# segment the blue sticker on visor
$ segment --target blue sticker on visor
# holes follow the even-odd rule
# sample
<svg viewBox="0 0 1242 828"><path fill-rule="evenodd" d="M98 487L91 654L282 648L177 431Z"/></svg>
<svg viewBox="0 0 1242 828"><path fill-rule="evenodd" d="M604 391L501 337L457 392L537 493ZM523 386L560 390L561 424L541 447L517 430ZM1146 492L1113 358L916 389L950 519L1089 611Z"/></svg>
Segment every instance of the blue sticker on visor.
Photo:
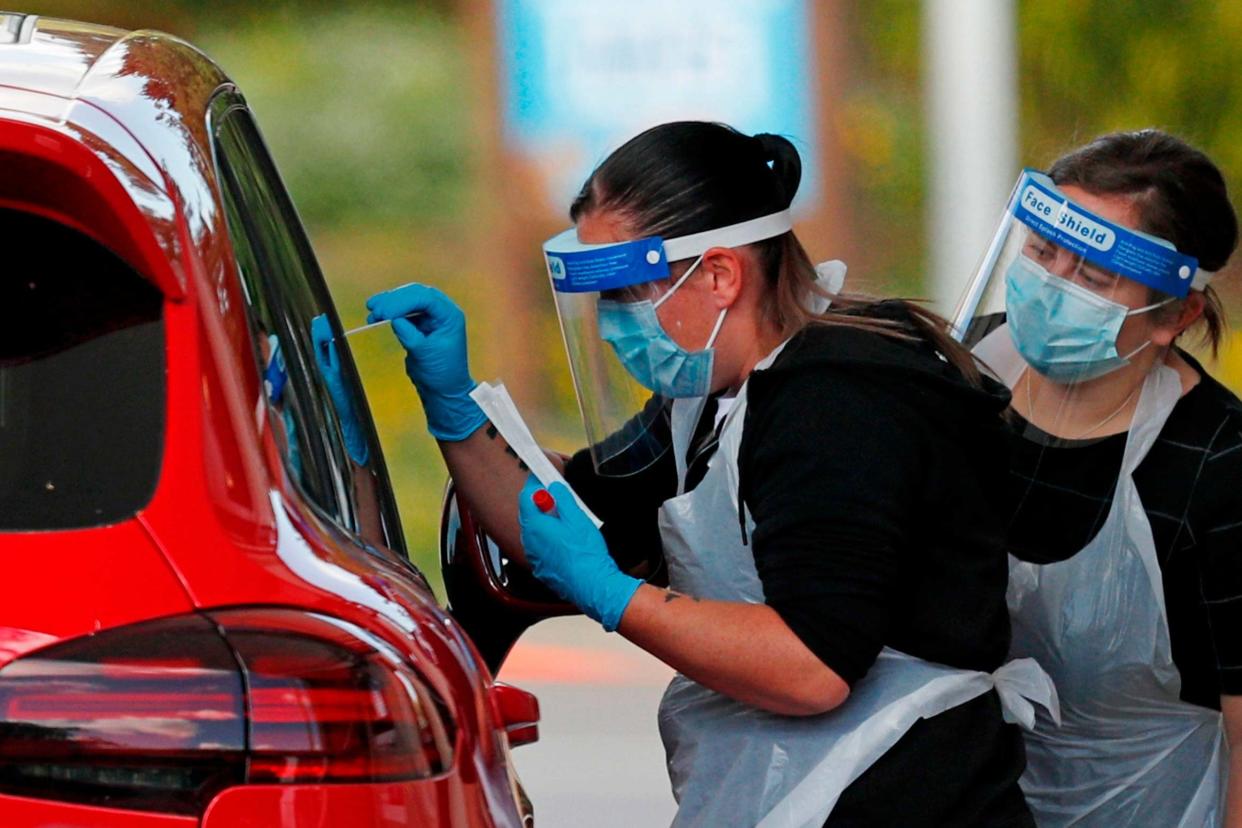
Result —
<svg viewBox="0 0 1242 828"><path fill-rule="evenodd" d="M1169 243L1110 222L1079 206L1065 195L1046 174L1028 169L1021 175L1010 210L1017 219L1040 235L1099 267L1179 298L1186 297L1198 267L1197 259L1177 252Z"/></svg>
<svg viewBox="0 0 1242 828"><path fill-rule="evenodd" d="M660 236L608 244L591 245L578 242L575 228L570 228L545 242L543 246L549 276L555 291L565 293L600 292L667 278L669 274L668 264Z"/></svg>

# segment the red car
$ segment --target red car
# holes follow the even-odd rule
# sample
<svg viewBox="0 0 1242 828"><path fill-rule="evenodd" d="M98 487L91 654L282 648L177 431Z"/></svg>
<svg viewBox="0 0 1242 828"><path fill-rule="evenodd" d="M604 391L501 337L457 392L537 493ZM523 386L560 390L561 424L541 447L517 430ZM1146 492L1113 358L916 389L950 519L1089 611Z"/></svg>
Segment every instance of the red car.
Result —
<svg viewBox="0 0 1242 828"><path fill-rule="evenodd" d="M537 705L527 693L492 682L492 674L520 628L554 608L532 584L525 599L485 539L449 500L443 549L451 595L487 640L478 649L407 558L383 457L348 348L337 338L334 377L327 377L313 325L342 330L306 236L241 94L208 58L175 37L0 13L0 558L0 826L120 827L520 825L529 820L508 748L536 738ZM340 405L352 406L363 441L348 447ZM492 605L497 624L479 623Z"/></svg>

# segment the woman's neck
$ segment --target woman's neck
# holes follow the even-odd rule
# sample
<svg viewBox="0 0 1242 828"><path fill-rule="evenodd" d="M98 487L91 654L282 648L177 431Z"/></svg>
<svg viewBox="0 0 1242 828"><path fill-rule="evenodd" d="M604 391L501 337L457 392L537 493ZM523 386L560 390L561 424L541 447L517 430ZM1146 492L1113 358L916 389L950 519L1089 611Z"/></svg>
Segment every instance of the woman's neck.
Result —
<svg viewBox="0 0 1242 828"><path fill-rule="evenodd" d="M1019 378L1013 390L1013 408L1029 422L1048 434L1067 439L1096 438L1124 432L1129 429L1137 406L1142 384L1158 358L1179 373L1183 395L1199 381L1199 374L1171 348L1167 353L1152 355L1156 358L1132 364L1094 379L1072 384L1058 383L1043 376L1028 367Z"/></svg>
<svg viewBox="0 0 1242 828"><path fill-rule="evenodd" d="M735 381L729 386L734 392L744 383L756 366L783 342L786 337L782 336L780 331L761 317L751 317L746 319L739 336L736 340L739 346L736 358L737 371L733 372Z"/></svg>

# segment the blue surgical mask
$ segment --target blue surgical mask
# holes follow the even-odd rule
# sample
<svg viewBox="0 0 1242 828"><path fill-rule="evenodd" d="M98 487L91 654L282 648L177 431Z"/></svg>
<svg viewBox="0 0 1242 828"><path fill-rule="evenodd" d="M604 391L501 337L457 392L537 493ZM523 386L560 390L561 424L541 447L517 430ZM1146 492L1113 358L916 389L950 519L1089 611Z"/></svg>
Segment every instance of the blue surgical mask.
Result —
<svg viewBox="0 0 1242 828"><path fill-rule="evenodd" d="M1016 349L1031 367L1042 375L1059 382L1081 382L1101 376L1127 365L1132 357L1151 344L1150 340L1124 356L1116 350L1116 339L1126 317L1150 311L1171 302L1172 298L1134 310L1104 298L1085 288L1052 274L1027 257L1019 255L1006 271L1006 307L1009 332Z"/></svg>
<svg viewBox="0 0 1242 828"><path fill-rule="evenodd" d="M714 352L712 347L722 325L727 309L722 310L703 350L690 352L679 345L663 330L655 310L685 281L698 265L698 260L658 301L647 300L624 302L600 299L597 308L600 336L611 345L622 364L637 381L653 392L672 398L689 398L705 396L710 393Z"/></svg>

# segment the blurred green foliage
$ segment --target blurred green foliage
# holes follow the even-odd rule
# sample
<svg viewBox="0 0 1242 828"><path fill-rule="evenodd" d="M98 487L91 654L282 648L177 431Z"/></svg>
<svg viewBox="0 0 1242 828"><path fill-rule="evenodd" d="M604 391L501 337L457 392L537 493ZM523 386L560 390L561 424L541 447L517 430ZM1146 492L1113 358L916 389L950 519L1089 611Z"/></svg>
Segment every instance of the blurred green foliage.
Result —
<svg viewBox="0 0 1242 828"><path fill-rule="evenodd" d="M416 278L444 286L465 305L477 342L482 340L496 275L478 267L477 202L510 182L481 180L483 152L489 140L471 107L480 93L469 72L470 50L487 47L469 38L454 0L344 4L315 0L257 5L236 0L55 0L29 3L26 10L136 27L158 27L186 37L220 61L246 94L306 222L346 325L361 323L366 295ZM1159 126L1189 138L1218 160L1237 193L1242 177L1242 5L1233 0L1057 0L1018 0L1021 163L1039 167L1102 131ZM829 128L837 131L853 176L861 262L854 263L874 289L918 296L922 287L925 178L920 4L911 0L871 0L845 5L850 53L844 99L826 102ZM351 339L389 462L413 558L436 581L435 552L443 467L402 369L400 349L383 329ZM574 405L549 302L534 310L530 336L499 351L508 364L540 365L552 397L528 413L530 421L563 423ZM1242 385L1242 353L1230 350L1218 368L1225 379ZM504 368L485 355L475 374L488 379ZM504 278L541 278L531 237L530 273L503 274Z"/></svg>
<svg viewBox="0 0 1242 828"><path fill-rule="evenodd" d="M313 227L450 224L459 218L465 195L471 137L463 104L451 94L465 72L464 43L457 29L441 14L425 11L394 14L393 10L366 6L351 10L245 19L224 29L205 28L197 41L238 83L254 109L305 220Z"/></svg>
<svg viewBox="0 0 1242 828"><path fill-rule="evenodd" d="M1044 168L1063 153L1106 131L1159 127L1179 135L1206 151L1222 167L1234 193L1242 186L1242 54L1242 5L1234 0L1132 0L1120 3L1110 0L1020 0L1016 3L1020 113L1019 163ZM868 270L898 291L917 293L921 285L926 246L923 234L910 229L924 226L925 144L922 103L921 4L905 0L875 0L851 5L854 52L846 99L838 104L835 125L843 137L860 196L858 208Z"/></svg>
<svg viewBox="0 0 1242 828"><path fill-rule="evenodd" d="M1242 170L1242 145L1237 141L1242 124L1242 86L1239 82L1242 56L1236 46L1242 36L1242 6L1233 0L1150 0L1121 4L1099 0L1079 0L1056 4L1028 2L1020 6L1022 106L1024 149L1040 162L1049 161L1064 150L1100 132L1146 126L1161 126L1204 148L1230 175L1234 184Z"/></svg>
<svg viewBox="0 0 1242 828"><path fill-rule="evenodd" d="M447 14L453 9L456 0L370 0L366 5L356 4L348 7L332 0L275 0L258 4L250 0L29 0L24 3L8 5L8 10L81 20L114 26L125 29L151 28L170 32L192 40L201 29L226 29L246 19L262 21L277 16L310 16L352 9L382 12L393 19L403 14L429 11Z"/></svg>

